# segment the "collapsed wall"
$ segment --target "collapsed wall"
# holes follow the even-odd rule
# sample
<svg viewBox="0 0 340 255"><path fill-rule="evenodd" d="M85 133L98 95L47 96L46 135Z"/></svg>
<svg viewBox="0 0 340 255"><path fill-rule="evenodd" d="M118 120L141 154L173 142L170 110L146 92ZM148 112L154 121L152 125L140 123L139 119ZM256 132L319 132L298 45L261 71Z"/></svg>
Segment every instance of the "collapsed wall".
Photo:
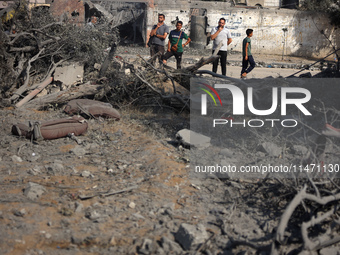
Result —
<svg viewBox="0 0 340 255"><path fill-rule="evenodd" d="M245 31L248 28L254 29L254 35L252 39L252 51L256 54L266 54L298 56L312 58L323 58L333 51L332 44L336 46L340 44L340 34L335 27L331 26L327 15L319 13L285 9L268 9L238 8L232 7L230 3L216 2L188 1L176 0L169 3L159 0L157 4L149 4L148 8L147 23L147 34L149 34L153 25L157 23L158 14L163 13L166 17L165 23L170 26L170 30L175 29L175 25L177 20L183 21L183 29L190 37L192 25L192 16L202 16L206 17L205 34L197 35L197 31L194 31L194 38L203 37L207 39L207 43L205 47L211 47L211 42L209 42L209 34L212 28L217 25L219 18L225 18L227 28L231 30L233 41L229 48L231 51L240 52L242 49L242 40L246 36ZM204 39L198 43L198 49ZM193 42L191 47L196 45Z"/></svg>

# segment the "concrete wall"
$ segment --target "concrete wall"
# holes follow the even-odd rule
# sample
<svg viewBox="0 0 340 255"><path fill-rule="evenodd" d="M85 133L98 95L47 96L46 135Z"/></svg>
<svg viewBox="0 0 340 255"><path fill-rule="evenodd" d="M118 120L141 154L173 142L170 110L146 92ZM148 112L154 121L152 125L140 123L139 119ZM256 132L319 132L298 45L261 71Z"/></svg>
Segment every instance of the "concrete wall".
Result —
<svg viewBox="0 0 340 255"><path fill-rule="evenodd" d="M217 25L219 18L224 17L226 20L226 27L232 31L233 42L228 49L241 52L242 40L246 36L245 31L248 27L254 29L254 35L252 39L252 50L253 54L270 54L299 56L317 58L322 58L329 54L332 50L329 40L338 48L340 45L340 35L339 31L329 24L329 20L326 15L320 13L304 12L286 9L257 9L233 8L230 3L216 2L183 1L175 0L168 4L165 0L154 0L153 4L148 7L147 31L150 32L153 25L157 23L158 13L163 13L166 17L165 23L170 26L170 30L175 29L175 25L176 19L183 20L183 30L190 35L190 21L191 15L198 15L207 16L208 25L206 31L208 34L212 27ZM320 32L323 31L324 35Z"/></svg>
<svg viewBox="0 0 340 255"><path fill-rule="evenodd" d="M265 0L264 3L264 7L280 7L281 3L282 0Z"/></svg>

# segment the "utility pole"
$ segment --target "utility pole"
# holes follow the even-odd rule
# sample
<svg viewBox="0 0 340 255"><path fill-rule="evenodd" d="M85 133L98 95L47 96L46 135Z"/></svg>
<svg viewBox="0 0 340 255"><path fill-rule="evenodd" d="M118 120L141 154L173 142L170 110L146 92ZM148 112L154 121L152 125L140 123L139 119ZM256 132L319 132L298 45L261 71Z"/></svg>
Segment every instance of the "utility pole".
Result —
<svg viewBox="0 0 340 255"><path fill-rule="evenodd" d="M282 57L282 61L284 58L284 54L286 46L286 32L289 30L286 28L284 28L282 29L284 33L283 42L283 48Z"/></svg>

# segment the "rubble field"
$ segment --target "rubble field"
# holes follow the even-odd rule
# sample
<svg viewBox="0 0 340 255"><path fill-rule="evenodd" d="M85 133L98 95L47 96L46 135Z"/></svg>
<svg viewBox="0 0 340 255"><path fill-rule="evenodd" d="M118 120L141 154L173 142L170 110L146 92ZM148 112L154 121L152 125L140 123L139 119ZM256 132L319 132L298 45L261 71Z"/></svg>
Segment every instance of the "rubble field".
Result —
<svg viewBox="0 0 340 255"><path fill-rule="evenodd" d="M315 183L306 179L284 180L271 177L259 179L227 178L212 174L200 179L190 174L190 149L176 138L177 131L190 128L190 115L186 112L176 113L163 107L140 107L126 106L119 109L122 118L117 122L111 119L89 118L87 133L74 139L68 137L51 140L33 141L12 135L10 130L14 124L32 121L43 121L67 117L60 105L52 105L44 110L18 109L7 107L0 110L0 133L2 137L0 144L0 254L207 254L296 254L310 250L316 251L320 254L337 254L339 246L336 241L339 236L339 228L337 223L338 209L332 209L334 220L311 226L308 240L301 232L303 221L309 222L312 214L320 215L334 206L338 200L338 180ZM234 137L230 137L230 148L217 154L235 163L246 165L284 161L299 162L309 148L307 144L280 144L266 148L264 137L242 131ZM309 202L296 207L281 237L282 216L293 199L306 186L309 194L314 194L313 185L321 185L318 196L335 196L336 200L324 205ZM327 160L333 161L339 158L339 141L329 137L325 151ZM332 237L327 245L313 246L307 241L317 239L318 234L328 234ZM206 150L206 155L213 155L217 150L214 146Z"/></svg>

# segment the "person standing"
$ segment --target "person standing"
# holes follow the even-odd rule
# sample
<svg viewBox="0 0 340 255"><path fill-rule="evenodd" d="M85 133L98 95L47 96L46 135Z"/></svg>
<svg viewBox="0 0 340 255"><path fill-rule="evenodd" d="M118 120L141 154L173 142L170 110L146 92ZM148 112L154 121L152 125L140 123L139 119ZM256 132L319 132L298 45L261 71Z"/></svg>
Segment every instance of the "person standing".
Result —
<svg viewBox="0 0 340 255"><path fill-rule="evenodd" d="M159 52L163 55L165 50L164 51L164 46L165 40L167 36L169 33L169 27L164 23L165 19L165 15L163 14L159 14L158 17L158 24L154 25L151 31L149 40L148 44L150 48L150 53L151 57L152 57ZM159 63L162 63L161 58L161 56L159 56ZM152 61L152 64L154 64L154 61Z"/></svg>
<svg viewBox="0 0 340 255"><path fill-rule="evenodd" d="M218 55L220 55L220 59L222 72L222 75L226 75L227 52L227 47L232 41L231 35L230 31L226 28L225 27L225 20L224 18L220 18L219 22L217 27L212 28L210 37L213 42L213 53L222 41L223 45L219 50L217 54ZM213 62L213 66L212 71L217 74L217 69L219 61L219 59L217 59Z"/></svg>
<svg viewBox="0 0 340 255"><path fill-rule="evenodd" d="M242 56L243 54L242 63L241 78L246 78L247 74L251 72L254 68L255 66L255 62L251 52L251 38L253 35L253 29L247 29L246 31L247 37L245 37L243 41ZM251 65L248 67L249 63Z"/></svg>
<svg viewBox="0 0 340 255"><path fill-rule="evenodd" d="M162 55L162 58L163 62L164 62L172 56L175 56L177 65L177 69L181 69L181 64L183 52L183 47L190 43L191 40L185 32L181 31L183 23L182 21L177 21L176 25L176 29L171 31L169 35L169 38L167 51L163 57ZM183 39L186 39L186 41L183 45Z"/></svg>

